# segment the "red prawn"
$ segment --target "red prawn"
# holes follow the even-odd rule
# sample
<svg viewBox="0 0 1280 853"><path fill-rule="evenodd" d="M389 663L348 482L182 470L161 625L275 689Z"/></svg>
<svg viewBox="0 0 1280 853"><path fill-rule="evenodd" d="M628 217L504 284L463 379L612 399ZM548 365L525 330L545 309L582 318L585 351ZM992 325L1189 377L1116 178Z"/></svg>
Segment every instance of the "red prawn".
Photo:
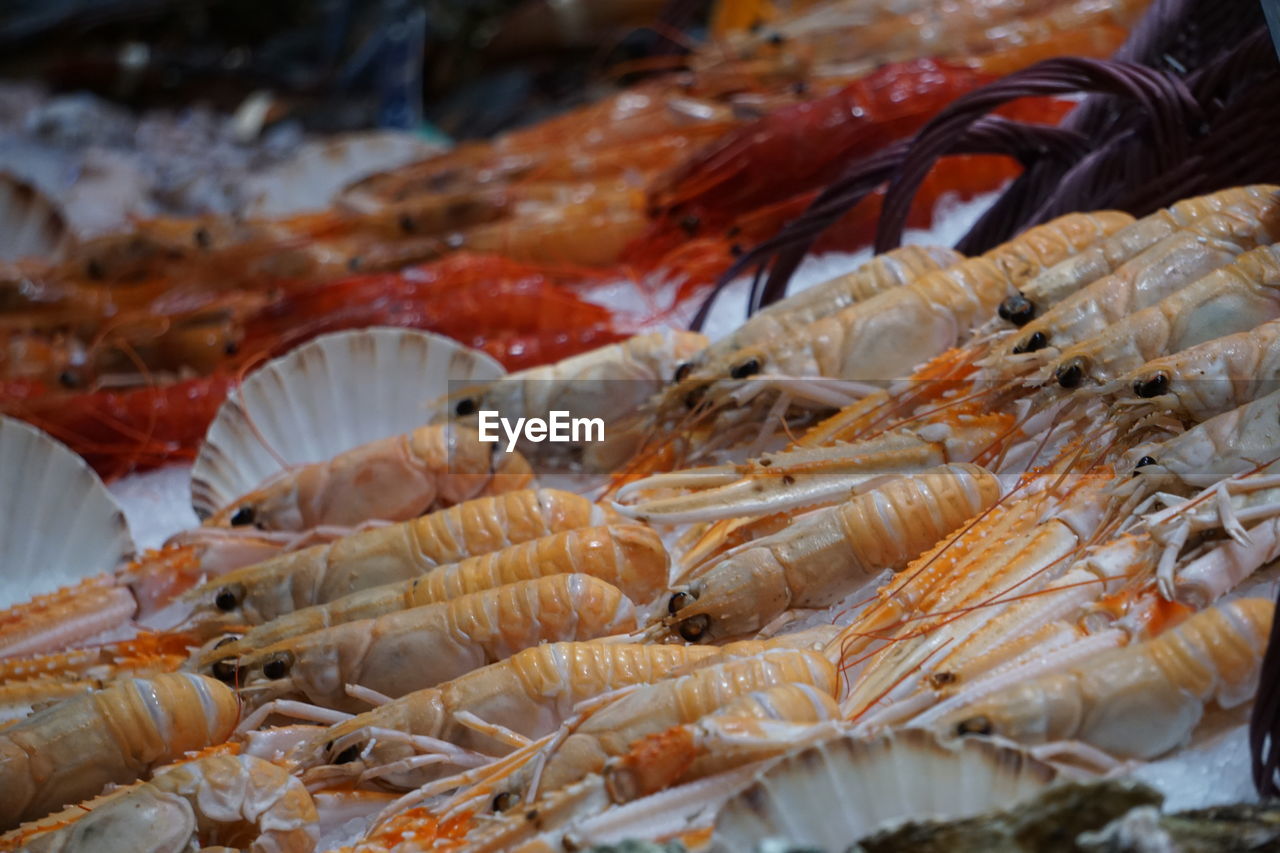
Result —
<svg viewBox="0 0 1280 853"><path fill-rule="evenodd" d="M224 373L162 385L146 386L124 390L105 390L76 393L53 391L42 393L35 387L15 388L16 383L6 383L4 396L0 401L0 411L32 423L78 452L104 479L114 479L133 471L150 469L172 461L193 459L198 445L235 379Z"/></svg>
<svg viewBox="0 0 1280 853"><path fill-rule="evenodd" d="M756 207L833 181L847 162L880 149L885 143L908 136L955 98L993 80L993 76L928 58L885 66L824 97L779 109L748 125L727 134L654 182L649 194L652 207L683 216L707 216Z"/></svg>

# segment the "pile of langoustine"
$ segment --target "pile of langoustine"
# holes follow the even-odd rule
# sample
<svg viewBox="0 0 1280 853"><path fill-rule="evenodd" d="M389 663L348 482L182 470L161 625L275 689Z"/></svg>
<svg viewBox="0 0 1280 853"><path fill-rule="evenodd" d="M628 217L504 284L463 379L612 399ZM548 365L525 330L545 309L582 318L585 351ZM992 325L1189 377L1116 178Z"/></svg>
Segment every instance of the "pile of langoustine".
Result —
<svg viewBox="0 0 1280 853"><path fill-rule="evenodd" d="M681 67L548 122L360 181L339 194L331 210L281 219L153 221L66 248L60 257L7 265L0 274L0 412L31 422L66 442L107 478L193 457L201 437L228 392L248 368L320 333L377 324L429 329L487 351L513 370L546 363L614 341L666 319L723 273L739 251L773 234L850 161L909 135L953 98L1050 55L1108 56L1146 5L1135 0L1047 0L1013 3L983 1L965 5L824 3L758 31L709 44L680 60ZM1017 163L1005 157L961 157L938 166L914 211L911 224L928 225L938 198L991 191L1018 173ZM820 249L853 249L868 243L880 204L874 198L852 210L824 239ZM590 294L621 281L632 282L646 308L633 316L612 312ZM1037 98L1009 106L1009 117L1054 125L1070 104Z"/></svg>
<svg viewBox="0 0 1280 853"><path fill-rule="evenodd" d="M0 616L0 688L11 709L60 700L0 730L1 775L9 848L56 850L105 839L177 849L190 842L291 850L572 849L625 837L678 838L693 848L832 825L840 814L838 848L917 810L958 816L1034 794L1059 779L1119 772L1184 746L1209 708L1252 709L1256 784L1274 791L1279 670L1268 645L1275 607L1254 576L1280 553L1276 509L1280 351L1280 187L1255 184L1186 200L1139 219L1114 211L1068 214L967 259L948 249L908 246L776 304L712 345L691 333L643 335L566 361L451 392L434 407L436 422L283 472L213 510L202 527L120 569L14 607ZM604 395L613 428L601 444L524 443L510 453L478 440L476 412L532 417ZM607 500L535 486L535 476L568 468L607 475Z"/></svg>

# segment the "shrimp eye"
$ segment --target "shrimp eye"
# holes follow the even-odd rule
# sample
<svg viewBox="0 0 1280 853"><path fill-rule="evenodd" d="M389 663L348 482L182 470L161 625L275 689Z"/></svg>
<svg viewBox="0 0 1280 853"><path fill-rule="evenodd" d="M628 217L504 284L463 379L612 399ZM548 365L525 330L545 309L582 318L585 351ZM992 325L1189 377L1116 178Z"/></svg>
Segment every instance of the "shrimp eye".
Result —
<svg viewBox="0 0 1280 853"><path fill-rule="evenodd" d="M279 653L272 656L265 661L262 667L262 671L265 678L275 680L283 678L287 675L292 663L292 656L288 653Z"/></svg>
<svg viewBox="0 0 1280 853"><path fill-rule="evenodd" d="M959 736L970 734L983 735L991 735L994 729L989 719L983 715L979 715L962 721L956 726L956 734Z"/></svg>
<svg viewBox="0 0 1280 853"><path fill-rule="evenodd" d="M928 676L929 684L935 688L939 688L953 684L957 681L957 677L954 672L944 671L938 671Z"/></svg>
<svg viewBox="0 0 1280 853"><path fill-rule="evenodd" d="M66 388L77 388L81 384L79 376L74 371L68 370L64 370L58 374L58 380L61 385Z"/></svg>
<svg viewBox="0 0 1280 853"><path fill-rule="evenodd" d="M710 625L710 617L706 614L700 614L681 621L678 628L680 634L687 642L696 642L703 637Z"/></svg>
<svg viewBox="0 0 1280 853"><path fill-rule="evenodd" d="M238 669L234 662L231 658L221 660L217 661L211 665L210 670L213 677L219 681L228 684L234 684L237 679Z"/></svg>
<svg viewBox="0 0 1280 853"><path fill-rule="evenodd" d="M340 765L350 763L354 761L359 757L360 749L356 744L340 752L333 758L332 763L336 765Z"/></svg>
<svg viewBox="0 0 1280 853"><path fill-rule="evenodd" d="M695 234L701 225L701 221L698 216L692 214L682 217L679 223L680 227L691 237Z"/></svg>
<svg viewBox="0 0 1280 853"><path fill-rule="evenodd" d="M256 513L252 506L245 505L237 508L230 518L230 522L231 526L245 526L254 523Z"/></svg>
<svg viewBox="0 0 1280 853"><path fill-rule="evenodd" d="M465 398L457 402L455 409L456 416L465 417L474 414L479 410L476 401L472 398Z"/></svg>
<svg viewBox="0 0 1280 853"><path fill-rule="evenodd" d="M1038 331L1033 333L1014 346L1011 351L1015 354L1020 354L1034 352L1044 348L1047 344L1047 338L1043 332Z"/></svg>
<svg viewBox="0 0 1280 853"><path fill-rule="evenodd" d="M500 812L507 811L519 803L519 795L513 792L508 791L500 793L493 798L492 805L494 812Z"/></svg>
<svg viewBox="0 0 1280 853"><path fill-rule="evenodd" d="M106 274L105 270L101 262L97 259L90 259L86 265L86 274L90 279L99 280L103 279Z"/></svg>
<svg viewBox="0 0 1280 853"><path fill-rule="evenodd" d="M1073 359L1058 367L1054 374L1058 384L1065 389L1073 389L1079 387L1084 377L1084 370L1083 363L1078 359Z"/></svg>
<svg viewBox="0 0 1280 853"><path fill-rule="evenodd" d="M674 614L695 602L697 597L692 593L685 591L674 593L669 601L668 606L669 613Z"/></svg>
<svg viewBox="0 0 1280 853"><path fill-rule="evenodd" d="M692 362L684 362L678 365L673 375L673 382L678 383L684 380L692 371L694 366Z"/></svg>
<svg viewBox="0 0 1280 853"><path fill-rule="evenodd" d="M1134 469L1157 464L1157 460L1149 455L1140 458L1136 464Z"/></svg>
<svg viewBox="0 0 1280 853"><path fill-rule="evenodd" d="M408 213L402 213L398 218L398 224L401 230L406 234L410 234L414 233L416 227L413 219Z"/></svg>
<svg viewBox="0 0 1280 853"><path fill-rule="evenodd" d="M238 607L244 594L243 588L239 584L236 584L220 588L215 595L214 602L216 608L224 612L230 612Z"/></svg>
<svg viewBox="0 0 1280 853"><path fill-rule="evenodd" d="M1146 378L1135 381L1133 387L1135 393L1138 397L1145 398L1155 397L1163 394L1167 391L1169 383L1169 376L1162 372L1158 372Z"/></svg>
<svg viewBox="0 0 1280 853"><path fill-rule="evenodd" d="M730 373L731 378L736 379L742 379L759 373L761 369L760 361L756 358L751 358L731 368Z"/></svg>
<svg viewBox="0 0 1280 853"><path fill-rule="evenodd" d="M205 227L198 227L193 234L195 244L200 248L204 249L208 249L213 241L210 233Z"/></svg>
<svg viewBox="0 0 1280 853"><path fill-rule="evenodd" d="M1020 327L1031 321L1035 315L1035 305L1023 295L1019 294L1006 298L999 306L997 312L1000 317L1014 325Z"/></svg>

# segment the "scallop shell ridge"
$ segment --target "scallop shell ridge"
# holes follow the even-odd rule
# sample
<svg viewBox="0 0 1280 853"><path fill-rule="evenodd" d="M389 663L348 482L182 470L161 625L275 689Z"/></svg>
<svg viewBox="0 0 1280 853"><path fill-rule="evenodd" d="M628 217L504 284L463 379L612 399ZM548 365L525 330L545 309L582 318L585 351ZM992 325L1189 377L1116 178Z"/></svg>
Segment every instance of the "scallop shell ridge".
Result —
<svg viewBox="0 0 1280 853"><path fill-rule="evenodd" d="M1055 769L1018 748L972 737L943 743L931 731L910 729L880 736L836 738L802 750L774 763L757 781L726 802L716 817L713 850L722 851L751 849L761 838L782 837L790 844L843 851L859 839L891 823L908 818L958 818L1008 806L1031 797L1051 784L1057 776Z"/></svg>
<svg viewBox="0 0 1280 853"><path fill-rule="evenodd" d="M323 335L262 366L229 395L212 422L192 468L191 501L198 516L207 517L258 486L286 466L321 461L366 442L413 430L429 421L428 403L450 391L450 382L484 383L506 374L494 358L437 334L409 329L378 327Z"/></svg>
<svg viewBox="0 0 1280 853"><path fill-rule="evenodd" d="M42 431L16 419L0 416L0 607L6 607L112 569L134 554L134 545L123 511L101 480L78 454Z"/></svg>

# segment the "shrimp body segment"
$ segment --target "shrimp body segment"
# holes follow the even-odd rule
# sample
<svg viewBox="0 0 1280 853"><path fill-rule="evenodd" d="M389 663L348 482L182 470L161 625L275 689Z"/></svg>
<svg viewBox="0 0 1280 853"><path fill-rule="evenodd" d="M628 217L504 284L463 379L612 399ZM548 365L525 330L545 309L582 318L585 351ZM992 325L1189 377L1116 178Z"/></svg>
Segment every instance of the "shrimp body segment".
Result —
<svg viewBox="0 0 1280 853"><path fill-rule="evenodd" d="M837 688L835 667L820 653L777 648L752 656L700 667L689 674L642 687L588 716L551 752L541 770L539 790L555 790L601 770L610 759L626 754L632 745L644 737L699 720L745 694L787 684L806 684L831 697ZM528 765L496 785L498 791L523 798L536 770Z"/></svg>
<svg viewBox="0 0 1280 853"><path fill-rule="evenodd" d="M1086 378L1101 384L1113 379L1120 373L1138 368L1150 360L1233 333L1245 331L1257 324L1280 317L1280 244L1257 248L1147 307L1117 320L1096 336L1064 350L1052 371L1060 385L1069 388L1079 385Z"/></svg>
<svg viewBox="0 0 1280 853"><path fill-rule="evenodd" d="M412 578L441 566L575 529L603 523L604 511L584 498L559 490L520 490L499 495L479 498L409 521L356 533L334 542L293 552L226 574L189 592L183 599L190 607L192 624L260 624L302 608L329 602L358 590Z"/></svg>
<svg viewBox="0 0 1280 853"><path fill-rule="evenodd" d="M1093 281L1023 327L1012 343L1011 355L1033 354L1041 350L1054 353L1104 331L1108 325L1134 311L1145 308L1232 261L1245 252L1270 243L1280 237L1280 188L1266 185L1228 190L1236 202L1171 233L1111 274Z"/></svg>
<svg viewBox="0 0 1280 853"><path fill-rule="evenodd" d="M1226 708L1247 699L1254 689L1270 630L1275 605L1264 599L1238 599L1193 615L1178 626L1144 642L1098 654L1062 672L1048 674L1004 688L943 718L938 726L953 734L994 734L1027 744L1076 740L1121 757L1153 758L1181 744L1200 720L1205 704L1213 699Z"/></svg>
<svg viewBox="0 0 1280 853"><path fill-rule="evenodd" d="M854 270L794 294L755 313L738 329L708 347L689 362L690 366L699 371L745 347L765 345L770 341L780 341L811 323L891 289L911 283L924 274L949 267L964 259L952 250L933 247L905 246L874 257Z"/></svg>
<svg viewBox="0 0 1280 853"><path fill-rule="evenodd" d="M1199 423L1243 405L1280 387L1280 320L1272 320L1245 331L1217 338L1150 361L1109 383L1103 390L1114 395L1131 415L1170 412L1192 423Z"/></svg>
<svg viewBox="0 0 1280 853"><path fill-rule="evenodd" d="M471 717L531 739L548 735L571 717L576 704L619 688L659 681L679 669L720 654L720 649L707 646L650 645L578 642L558 642L532 647L434 688L417 691L328 728L320 745L310 745L298 756L306 781L344 783L372 770L380 784L397 789L414 788L443 774L439 765L415 766L410 762L418 753L413 736L432 737L487 756L502 756L512 751L513 744L481 725L465 723ZM386 736L387 732L400 733L403 739Z"/></svg>
<svg viewBox="0 0 1280 853"><path fill-rule="evenodd" d="M642 738L633 744L627 754L610 761L603 772L611 797L616 802L627 802L687 781L706 777L751 762L774 756L794 748L796 736L802 738L815 731L814 724L841 720L839 706L831 695L808 683L789 683L741 696L697 722L680 725Z"/></svg>
<svg viewBox="0 0 1280 853"><path fill-rule="evenodd" d="M632 630L635 625L634 605L613 586L587 575L557 575L474 593L449 601L339 625L267 646L238 661L234 671L243 695L253 704L288 696L303 696L315 704L340 710L361 711L366 704L348 695L346 685L357 685L394 698L416 690L435 686L543 642L586 640Z"/></svg>
<svg viewBox="0 0 1280 853"><path fill-rule="evenodd" d="M659 535L645 526L628 524L574 529L428 571L414 578L358 591L332 601L280 615L230 643L224 637L200 657L202 667L296 636L357 620L375 618L384 614L440 603L510 584L556 575L577 573L599 578L615 586L634 601L650 602L666 584L668 559Z"/></svg>
<svg viewBox="0 0 1280 853"><path fill-rule="evenodd" d="M166 674L149 679L121 680L99 691L68 699L0 731L0 826L7 828L40 817L60 807L98 794L108 783L131 783L153 768L180 757L185 752L224 742L231 734L239 718L239 703L231 690L216 681L194 674Z"/></svg>
<svg viewBox="0 0 1280 853"><path fill-rule="evenodd" d="M839 600L886 569L900 569L969 519L993 505L1002 494L998 478L976 464L958 463L935 467L920 474L902 476L747 545L712 566L686 589L677 590L671 601L668 624L688 641L714 641L757 629L790 607L822 607Z"/></svg>
<svg viewBox="0 0 1280 853"><path fill-rule="evenodd" d="M147 782L86 804L79 815L71 814L55 828L24 839L21 849L38 853L71 853L80 849L108 853L132 853L141 849L181 850L198 841L201 847L223 845L258 853L311 853L319 842L319 822L315 804L301 782L273 763L246 755L215 754L166 769Z"/></svg>
<svg viewBox="0 0 1280 853"><path fill-rule="evenodd" d="M1042 271L1132 221L1128 216L1103 212L1091 214L1071 214L1036 227L982 255L929 274L904 287L891 289L813 323L785 345L763 358L765 370L796 376L824 376L873 381L905 377L914 366L962 342L971 328L988 318L1009 292ZM746 360L761 357L749 348L734 356L735 370ZM894 340L893 347L884 346L884 340Z"/></svg>
<svg viewBox="0 0 1280 853"><path fill-rule="evenodd" d="M275 476L255 491L235 501L205 523L220 526L256 525L259 529L304 531L322 525L356 525L369 520L402 521L474 498L525 488L532 482L533 473L521 454L500 452L497 444L481 442L476 430L456 425L424 426L408 434L377 440L340 454L327 461L300 466Z"/></svg>

